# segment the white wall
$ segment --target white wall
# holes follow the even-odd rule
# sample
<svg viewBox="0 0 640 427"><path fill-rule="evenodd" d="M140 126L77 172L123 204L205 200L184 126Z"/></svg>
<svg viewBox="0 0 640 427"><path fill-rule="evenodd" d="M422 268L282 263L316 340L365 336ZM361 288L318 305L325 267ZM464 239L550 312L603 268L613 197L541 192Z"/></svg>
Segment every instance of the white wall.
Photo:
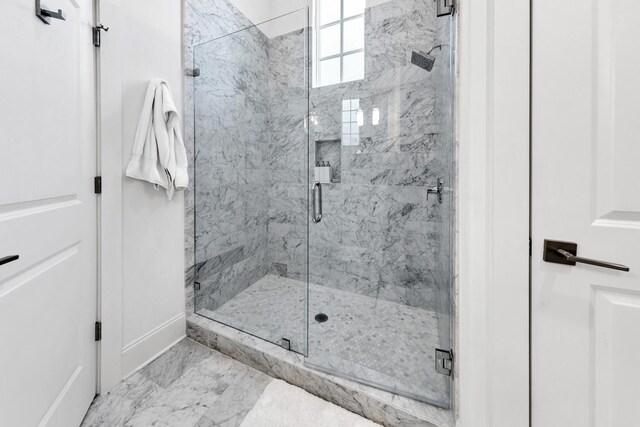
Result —
<svg viewBox="0 0 640 427"><path fill-rule="evenodd" d="M270 0L255 1L257 0L230 0L252 23L257 24L264 22L269 19L271 19L270 4Z"/></svg>
<svg viewBox="0 0 640 427"><path fill-rule="evenodd" d="M290 13L306 6L311 8L313 4L313 0L270 0L270 9L272 18L281 17L281 18L267 25L265 33L271 38L297 30L308 25L306 17L306 13ZM282 15L289 14L286 16Z"/></svg>
<svg viewBox="0 0 640 427"><path fill-rule="evenodd" d="M459 77L459 238L459 290L458 303L459 321L457 370L459 382L458 426L529 426L529 103L530 6L528 1L492 0L462 0L458 2L460 24L458 49Z"/></svg>
<svg viewBox="0 0 640 427"><path fill-rule="evenodd" d="M233 4L246 16L255 24L260 24L283 15L289 14L306 6L312 7L313 0L268 0L256 2L255 0L232 0ZM306 17L299 14L293 14L279 19L276 22L263 24L259 28L270 38L272 38L302 28L307 25Z"/></svg>
<svg viewBox="0 0 640 427"><path fill-rule="evenodd" d="M184 289L184 201L182 193L169 202L164 192L155 190L152 185L123 176L130 156L138 120L149 80L156 78L167 79L179 110L183 112L182 29L182 3L174 0L100 0L100 21L111 30L103 35L103 45L100 49L102 142L101 146L104 187L102 202L102 249L103 253L102 290L103 299L101 306L103 326L102 361L102 392L156 356L185 335Z"/></svg>

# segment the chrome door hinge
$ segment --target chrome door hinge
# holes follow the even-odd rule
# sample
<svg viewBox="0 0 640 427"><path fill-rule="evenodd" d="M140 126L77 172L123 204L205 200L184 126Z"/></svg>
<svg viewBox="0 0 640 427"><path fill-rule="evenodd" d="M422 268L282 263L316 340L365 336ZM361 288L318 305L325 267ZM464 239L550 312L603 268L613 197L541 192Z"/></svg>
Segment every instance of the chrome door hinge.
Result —
<svg viewBox="0 0 640 427"><path fill-rule="evenodd" d="M451 350L447 351L447 350L436 349L435 354L435 366L436 372L443 374L443 375L452 376L454 363L453 358L453 351Z"/></svg>
<svg viewBox="0 0 640 427"><path fill-rule="evenodd" d="M94 177L94 193L97 194L101 194L102 192L102 181L100 176L96 176L98 177Z"/></svg>
<svg viewBox="0 0 640 427"><path fill-rule="evenodd" d="M93 27L93 44L96 48L101 46L101 34L100 32L104 30L106 32L110 31L108 27L104 27L103 24L99 24L95 27Z"/></svg>
<svg viewBox="0 0 640 427"><path fill-rule="evenodd" d="M95 322L95 341L97 342L101 341L102 337L102 326L101 322Z"/></svg>

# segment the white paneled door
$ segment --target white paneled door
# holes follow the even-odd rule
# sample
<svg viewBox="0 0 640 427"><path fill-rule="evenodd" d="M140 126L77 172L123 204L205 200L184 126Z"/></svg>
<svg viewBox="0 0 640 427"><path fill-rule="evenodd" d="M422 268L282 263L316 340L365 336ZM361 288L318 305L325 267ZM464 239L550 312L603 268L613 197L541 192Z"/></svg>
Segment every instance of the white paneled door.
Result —
<svg viewBox="0 0 640 427"><path fill-rule="evenodd" d="M4 0L1 5L0 20L0 260L0 317L0 427L78 426L95 393L96 371L96 345L94 339L94 324L96 317L96 201L92 190L95 159L93 48L91 40L92 6L89 0L48 0L42 4L55 13L61 8L66 20L53 19L48 26L35 16L35 0Z"/></svg>
<svg viewBox="0 0 640 427"><path fill-rule="evenodd" d="M559 2L533 1L532 102L532 237L532 425L537 426L640 426L640 56L637 49L640 36L640 2L629 0L570 0ZM544 239L575 242L578 256L627 265L629 272L580 263L574 266L543 261ZM550 249L550 256L561 260L563 255Z"/></svg>

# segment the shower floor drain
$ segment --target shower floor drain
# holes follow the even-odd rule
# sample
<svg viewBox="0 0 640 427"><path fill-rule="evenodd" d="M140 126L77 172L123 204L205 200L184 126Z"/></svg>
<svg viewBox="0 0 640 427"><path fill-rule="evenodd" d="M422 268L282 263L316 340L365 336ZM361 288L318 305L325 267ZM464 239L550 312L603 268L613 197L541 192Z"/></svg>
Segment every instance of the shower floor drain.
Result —
<svg viewBox="0 0 640 427"><path fill-rule="evenodd" d="M323 313L318 313L320 314L315 315L315 320L318 322L322 323L327 321L328 320L328 316L327 315Z"/></svg>

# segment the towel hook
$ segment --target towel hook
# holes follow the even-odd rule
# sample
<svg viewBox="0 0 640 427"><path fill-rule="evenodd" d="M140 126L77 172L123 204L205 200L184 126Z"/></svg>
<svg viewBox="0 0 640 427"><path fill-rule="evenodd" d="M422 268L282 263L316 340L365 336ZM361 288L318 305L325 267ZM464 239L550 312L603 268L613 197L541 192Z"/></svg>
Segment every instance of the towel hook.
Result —
<svg viewBox="0 0 640 427"><path fill-rule="evenodd" d="M42 8L40 0L35 0L35 14L41 21L47 25L50 25L51 18L62 20L65 20L62 10L60 9L56 12Z"/></svg>
<svg viewBox="0 0 640 427"><path fill-rule="evenodd" d="M93 44L96 48L101 46L101 36L100 31L102 31L109 32L109 27L103 27L105 26L101 23L94 27L93 28Z"/></svg>

